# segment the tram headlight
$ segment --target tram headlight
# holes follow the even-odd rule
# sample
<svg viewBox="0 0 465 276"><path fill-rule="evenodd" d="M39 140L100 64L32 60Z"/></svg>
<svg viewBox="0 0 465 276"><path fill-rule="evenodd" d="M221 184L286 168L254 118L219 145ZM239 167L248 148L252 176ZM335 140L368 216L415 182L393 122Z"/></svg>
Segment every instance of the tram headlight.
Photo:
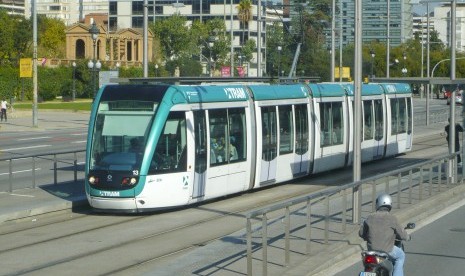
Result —
<svg viewBox="0 0 465 276"><path fill-rule="evenodd" d="M122 181L122 185L128 185L132 186L136 184L137 184L138 180L136 177L123 177Z"/></svg>
<svg viewBox="0 0 465 276"><path fill-rule="evenodd" d="M94 176L90 176L88 180L91 185L93 185L98 184L99 180L98 178Z"/></svg>

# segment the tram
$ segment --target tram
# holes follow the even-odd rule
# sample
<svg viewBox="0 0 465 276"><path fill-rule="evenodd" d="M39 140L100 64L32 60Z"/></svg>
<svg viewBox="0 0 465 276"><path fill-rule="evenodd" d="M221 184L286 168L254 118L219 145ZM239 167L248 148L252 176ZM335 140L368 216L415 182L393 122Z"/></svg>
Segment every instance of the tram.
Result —
<svg viewBox="0 0 465 276"><path fill-rule="evenodd" d="M291 180L300 177L351 165L353 161L353 85L336 83L318 83L314 84L232 84L208 85L129 84L107 85L100 89L94 101L90 118L87 145L85 175L85 190L89 203L94 209L107 212L141 212L183 206ZM412 148L412 92L407 84L364 84L362 88L362 161L366 162L406 152Z"/></svg>

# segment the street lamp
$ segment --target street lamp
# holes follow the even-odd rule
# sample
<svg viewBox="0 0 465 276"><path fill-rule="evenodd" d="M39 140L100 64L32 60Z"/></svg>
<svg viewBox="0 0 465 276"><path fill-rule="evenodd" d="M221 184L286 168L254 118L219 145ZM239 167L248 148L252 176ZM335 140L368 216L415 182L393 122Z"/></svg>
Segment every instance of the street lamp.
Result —
<svg viewBox="0 0 465 276"><path fill-rule="evenodd" d="M158 64L155 64L155 77L158 77Z"/></svg>
<svg viewBox="0 0 465 276"><path fill-rule="evenodd" d="M95 62L94 62L91 60L90 59L87 65L90 70L92 75L92 82L93 98L95 98L97 90L98 90L97 83L97 78L96 78L98 71L100 71L102 63L98 60Z"/></svg>
<svg viewBox="0 0 465 276"><path fill-rule="evenodd" d="M401 70L404 77L407 75L406 63L406 59L407 57L405 52L403 52L403 61L404 59L403 63L403 67L402 70Z"/></svg>
<svg viewBox="0 0 465 276"><path fill-rule="evenodd" d="M278 77L280 77L281 65L281 56L282 46L279 46L277 47L279 59L278 62Z"/></svg>
<svg viewBox="0 0 465 276"><path fill-rule="evenodd" d="M211 78L213 76L212 71L212 49L214 45L216 39L215 36L209 36L208 40L209 54L209 73Z"/></svg>
<svg viewBox="0 0 465 276"><path fill-rule="evenodd" d="M370 53L372 58L371 61L371 77L374 78L374 63L375 53L371 48Z"/></svg>
<svg viewBox="0 0 465 276"><path fill-rule="evenodd" d="M100 70L101 65L100 61L96 61L96 45L98 37L100 32L94 20L91 27L89 30L89 32L93 41L93 59L89 61L88 66L92 73L92 79L93 85L92 83L93 93L93 98L95 98L96 90L96 85L95 87L96 80L96 76L95 76L97 71Z"/></svg>
<svg viewBox="0 0 465 276"><path fill-rule="evenodd" d="M408 71L407 68L406 69L405 67L401 69L402 73L404 77L406 76Z"/></svg>
<svg viewBox="0 0 465 276"><path fill-rule="evenodd" d="M76 62L73 61L72 63L73 71L73 79L72 94L72 101L75 101L75 95L76 91L75 82L75 78L76 66L77 66Z"/></svg>

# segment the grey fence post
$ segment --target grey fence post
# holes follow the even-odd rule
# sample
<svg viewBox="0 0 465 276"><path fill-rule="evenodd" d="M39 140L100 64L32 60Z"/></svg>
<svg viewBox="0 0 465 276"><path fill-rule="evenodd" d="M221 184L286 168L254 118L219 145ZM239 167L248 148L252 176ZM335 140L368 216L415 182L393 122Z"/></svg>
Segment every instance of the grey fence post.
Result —
<svg viewBox="0 0 465 276"><path fill-rule="evenodd" d="M288 205L285 210L285 265L286 267L289 266L290 262L290 219L290 208Z"/></svg>
<svg viewBox="0 0 465 276"><path fill-rule="evenodd" d="M311 201L309 198L307 201L306 224L306 246L307 254L310 254L311 250Z"/></svg>
<svg viewBox="0 0 465 276"><path fill-rule="evenodd" d="M262 219L262 275L266 276L267 274L267 217L266 213L264 213Z"/></svg>
<svg viewBox="0 0 465 276"><path fill-rule="evenodd" d="M252 235L251 218L247 218L246 226L247 232L247 274L248 276L252 276Z"/></svg>

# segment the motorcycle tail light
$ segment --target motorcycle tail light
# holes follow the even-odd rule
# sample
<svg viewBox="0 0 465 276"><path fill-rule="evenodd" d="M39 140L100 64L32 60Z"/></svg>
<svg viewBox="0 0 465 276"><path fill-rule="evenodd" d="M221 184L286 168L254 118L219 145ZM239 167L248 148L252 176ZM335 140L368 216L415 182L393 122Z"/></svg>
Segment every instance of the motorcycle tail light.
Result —
<svg viewBox="0 0 465 276"><path fill-rule="evenodd" d="M366 255L364 258L364 263L369 264L377 264L378 262L378 258L375 256L370 255Z"/></svg>

